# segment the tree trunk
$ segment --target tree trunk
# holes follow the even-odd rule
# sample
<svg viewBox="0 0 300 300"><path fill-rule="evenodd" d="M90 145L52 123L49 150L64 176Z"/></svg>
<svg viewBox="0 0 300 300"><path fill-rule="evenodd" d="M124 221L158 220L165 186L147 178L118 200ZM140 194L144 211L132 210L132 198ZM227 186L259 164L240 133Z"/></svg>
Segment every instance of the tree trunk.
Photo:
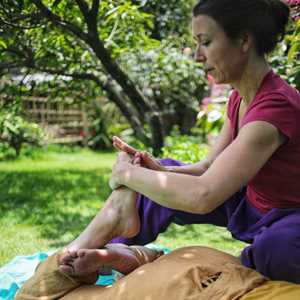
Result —
<svg viewBox="0 0 300 300"><path fill-rule="evenodd" d="M121 86L124 93L132 103L140 117L139 118L142 124L148 123L150 130L151 134L151 138L143 139L146 141L146 145L151 146L153 149L154 154L158 154L161 150L164 144L164 134L162 120L159 113L158 109L145 98L143 94L139 91L137 87L132 81L128 75L124 73L118 65L113 59L107 49L103 45L101 40L99 40L98 36L94 36L90 41L89 39L90 45L101 62L106 70L117 83ZM140 132L142 128L135 127L134 130L138 130ZM132 123L128 116L125 117Z"/></svg>

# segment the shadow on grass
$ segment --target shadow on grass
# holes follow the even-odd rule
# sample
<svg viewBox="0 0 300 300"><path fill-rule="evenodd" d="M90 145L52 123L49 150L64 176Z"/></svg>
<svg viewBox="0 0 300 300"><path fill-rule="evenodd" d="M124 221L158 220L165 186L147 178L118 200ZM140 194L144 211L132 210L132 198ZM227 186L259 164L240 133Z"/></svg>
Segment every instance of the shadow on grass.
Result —
<svg viewBox="0 0 300 300"><path fill-rule="evenodd" d="M0 193L1 197L0 206L0 222L8 226L16 224L25 224L38 227L41 237L46 239L53 240L53 247L61 246L66 243L66 235L71 238L79 233L89 222L103 204L110 193L108 182L110 169L86 171L68 170L27 172L8 172L2 171L0 175Z"/></svg>

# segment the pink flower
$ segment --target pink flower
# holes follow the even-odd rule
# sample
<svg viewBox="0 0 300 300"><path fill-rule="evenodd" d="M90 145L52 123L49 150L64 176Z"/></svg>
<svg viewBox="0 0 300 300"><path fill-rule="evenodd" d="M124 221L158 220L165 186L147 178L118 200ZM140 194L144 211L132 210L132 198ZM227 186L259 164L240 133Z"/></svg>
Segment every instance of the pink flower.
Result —
<svg viewBox="0 0 300 300"><path fill-rule="evenodd" d="M203 107L204 105L204 107L210 104L211 102L211 98L209 97L204 97L201 103Z"/></svg>
<svg viewBox="0 0 300 300"><path fill-rule="evenodd" d="M291 8L291 18L296 21L300 18L300 0L285 0L285 1Z"/></svg>
<svg viewBox="0 0 300 300"><path fill-rule="evenodd" d="M299 5L300 4L300 0L285 0L286 3L290 5Z"/></svg>
<svg viewBox="0 0 300 300"><path fill-rule="evenodd" d="M215 81L213 76L209 74L207 75L207 79L210 85L211 85L215 84Z"/></svg>

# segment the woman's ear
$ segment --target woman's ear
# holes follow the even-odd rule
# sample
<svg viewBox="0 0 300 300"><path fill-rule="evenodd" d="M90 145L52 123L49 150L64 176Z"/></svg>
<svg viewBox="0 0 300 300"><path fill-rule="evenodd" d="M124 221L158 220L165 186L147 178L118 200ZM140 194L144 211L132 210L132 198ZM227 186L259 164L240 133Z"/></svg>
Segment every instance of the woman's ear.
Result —
<svg viewBox="0 0 300 300"><path fill-rule="evenodd" d="M243 53L247 53L249 50L250 49L253 47L254 43L253 35L249 33L243 33L240 39L241 47L241 49Z"/></svg>

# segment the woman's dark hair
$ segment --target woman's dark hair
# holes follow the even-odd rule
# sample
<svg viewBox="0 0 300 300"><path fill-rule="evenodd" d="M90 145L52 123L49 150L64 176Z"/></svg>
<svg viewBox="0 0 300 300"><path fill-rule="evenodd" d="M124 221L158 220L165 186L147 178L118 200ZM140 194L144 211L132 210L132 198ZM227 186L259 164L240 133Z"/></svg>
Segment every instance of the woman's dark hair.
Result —
<svg viewBox="0 0 300 300"><path fill-rule="evenodd" d="M283 2L279 0L201 0L193 7L193 16L206 15L213 18L224 30L228 37L235 39L242 36L243 33L250 33L254 36L256 48L259 55L263 55L272 51L275 47L277 43L283 39L285 32L285 28L289 19L289 7Z"/></svg>

